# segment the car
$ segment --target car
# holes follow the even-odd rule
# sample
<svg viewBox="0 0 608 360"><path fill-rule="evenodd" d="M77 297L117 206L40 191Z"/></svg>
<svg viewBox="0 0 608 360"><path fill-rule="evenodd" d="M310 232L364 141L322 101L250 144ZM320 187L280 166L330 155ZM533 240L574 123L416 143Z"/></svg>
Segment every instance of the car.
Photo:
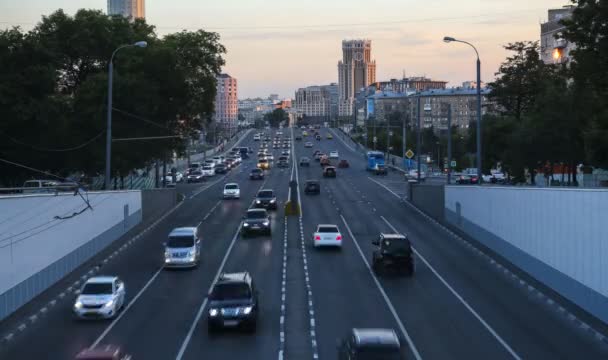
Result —
<svg viewBox="0 0 608 360"><path fill-rule="evenodd" d="M322 157L327 156L324 153L318 152L313 155L316 161L320 161Z"/></svg>
<svg viewBox="0 0 608 360"><path fill-rule="evenodd" d="M289 156L290 154L290 150L285 150L281 152L281 155L284 156Z"/></svg>
<svg viewBox="0 0 608 360"><path fill-rule="evenodd" d="M268 213L266 209L257 208L253 208L248 210L246 214L243 218L243 223L241 231L242 236L246 237L249 235L259 233L267 235L271 235L271 221Z"/></svg>
<svg viewBox="0 0 608 360"><path fill-rule="evenodd" d="M317 141L321 141L322 138L321 137L318 133L316 136L315 134L315 138Z"/></svg>
<svg viewBox="0 0 608 360"><path fill-rule="evenodd" d="M273 145L273 149L279 149L280 147L281 146L277 143L276 143L274 144Z"/></svg>
<svg viewBox="0 0 608 360"><path fill-rule="evenodd" d="M338 247L342 248L342 235L339 230L338 226L334 224L319 224L316 229L316 230L312 235L312 243L314 247L327 246Z"/></svg>
<svg viewBox="0 0 608 360"><path fill-rule="evenodd" d="M216 166L217 165L223 163L224 157L225 156L216 156L212 158L212 160Z"/></svg>
<svg viewBox="0 0 608 360"><path fill-rule="evenodd" d="M340 168L349 168L349 164L347 160L345 159L343 159L339 161L338 166Z"/></svg>
<svg viewBox="0 0 608 360"><path fill-rule="evenodd" d="M240 189L238 184L236 183L226 183L224 187L223 194L223 198L226 199L239 199L240 197Z"/></svg>
<svg viewBox="0 0 608 360"><path fill-rule="evenodd" d="M326 155L322 155L319 160L322 167L330 166L331 164L330 160Z"/></svg>
<svg viewBox="0 0 608 360"><path fill-rule="evenodd" d="M331 140L332 138L333 140L333 135L330 133L329 132L326 136L326 138Z"/></svg>
<svg viewBox="0 0 608 360"><path fill-rule="evenodd" d="M230 159L230 158L224 161L225 166L227 170L231 170L232 168L236 167L236 164L234 163L234 159Z"/></svg>
<svg viewBox="0 0 608 360"><path fill-rule="evenodd" d="M261 140L261 136L259 134L255 134L253 138L254 141L259 141Z"/></svg>
<svg viewBox="0 0 608 360"><path fill-rule="evenodd" d="M273 190L269 189L261 189L257 194L254 200L254 208L262 208L276 210L277 208L277 200L276 195Z"/></svg>
<svg viewBox="0 0 608 360"><path fill-rule="evenodd" d="M205 177L203 174L202 170L194 170L187 176L186 181L188 183L195 183L205 181Z"/></svg>
<svg viewBox="0 0 608 360"><path fill-rule="evenodd" d="M335 178L337 173L336 172L336 168L332 166L326 166L323 171L323 177L331 177Z"/></svg>
<svg viewBox="0 0 608 360"><path fill-rule="evenodd" d="M132 356L122 351L120 347L113 345L100 345L94 348L87 348L83 350L76 355L75 360L131 360Z"/></svg>
<svg viewBox="0 0 608 360"><path fill-rule="evenodd" d="M295 138L296 141L301 141L302 139L302 135L296 135Z"/></svg>
<svg viewBox="0 0 608 360"><path fill-rule="evenodd" d="M277 163L277 167L280 168L288 168L289 166L289 162L285 159L279 159Z"/></svg>
<svg viewBox="0 0 608 360"><path fill-rule="evenodd" d="M406 180L417 180L418 178L418 171L415 169L411 170L405 174ZM420 181L423 182L426 180L426 173L423 171L421 171L420 174Z"/></svg>
<svg viewBox="0 0 608 360"><path fill-rule="evenodd" d="M305 182L304 189L304 193L307 194L320 194L320 182L317 180L308 180Z"/></svg>
<svg viewBox="0 0 608 360"><path fill-rule="evenodd" d="M377 175L387 175L388 173L386 166L381 164L377 164L375 168L374 169L374 174Z"/></svg>
<svg viewBox="0 0 608 360"><path fill-rule="evenodd" d="M238 272L234 273L221 273L210 292L208 311L208 332L212 333L220 328L244 328L251 332L255 332L257 323L258 311L258 294L251 275L247 272Z"/></svg>
<svg viewBox="0 0 608 360"><path fill-rule="evenodd" d="M283 135L283 132L281 131L277 131L276 133L276 137L277 136Z"/></svg>
<svg viewBox="0 0 608 360"><path fill-rule="evenodd" d="M180 227L172 230L168 237L168 241L164 243L164 268L176 268L195 267L199 265L200 261L200 253L201 239L196 227Z"/></svg>
<svg viewBox="0 0 608 360"><path fill-rule="evenodd" d="M334 150L329 153L329 158L337 159L339 158L339 154L338 151Z"/></svg>
<svg viewBox="0 0 608 360"><path fill-rule="evenodd" d="M76 317L82 319L105 319L114 318L123 307L125 303L126 289L124 283L116 276L96 276L88 279L81 288L73 306L73 311Z"/></svg>
<svg viewBox="0 0 608 360"><path fill-rule="evenodd" d="M372 258L372 268L376 274L383 274L389 270L393 270L397 272L406 274L408 276L412 276L414 272L415 268L413 252L410 241L406 235L394 233L388 234L381 233L378 238L374 239L371 243L377 248L373 251Z"/></svg>
<svg viewBox="0 0 608 360"><path fill-rule="evenodd" d="M300 160L299 165L302 166L308 166L309 168L310 164L310 159L307 157L304 157L300 158Z"/></svg>
<svg viewBox="0 0 608 360"><path fill-rule="evenodd" d="M402 353L400 341L396 333L393 329L370 328L354 328L339 342L338 349L338 360L357 360L372 359L395 360L401 360L406 359Z"/></svg>
<svg viewBox="0 0 608 360"><path fill-rule="evenodd" d="M268 153L266 156L266 159L269 161L274 161L274 155L272 153Z"/></svg>
<svg viewBox="0 0 608 360"><path fill-rule="evenodd" d="M265 175L264 174L263 170L262 170L258 168L255 168L250 171L250 172L249 178L252 180L263 180Z"/></svg>
<svg viewBox="0 0 608 360"><path fill-rule="evenodd" d="M169 173L165 178L166 183L179 183L184 181L184 177L182 173L180 172L175 172L175 182L174 179L173 174Z"/></svg>
<svg viewBox="0 0 608 360"><path fill-rule="evenodd" d="M302 133L302 137L303 136L305 137L309 135L307 131L303 131Z"/></svg>
<svg viewBox="0 0 608 360"><path fill-rule="evenodd" d="M214 170L216 174L225 174L230 169L223 163L216 165L216 166Z"/></svg>
<svg viewBox="0 0 608 360"><path fill-rule="evenodd" d="M313 143L311 142L305 142L304 147L307 148L311 148L313 147Z"/></svg>
<svg viewBox="0 0 608 360"><path fill-rule="evenodd" d="M283 149L288 149L292 146L288 143L284 143L283 145Z"/></svg>
<svg viewBox="0 0 608 360"><path fill-rule="evenodd" d="M259 169L266 170L270 169L270 163L268 159L266 158L262 158L264 159L259 159L258 162L257 166Z"/></svg>
<svg viewBox="0 0 608 360"><path fill-rule="evenodd" d="M478 176L474 175L461 174L456 177L456 184L473 184L477 183L477 177Z"/></svg>
<svg viewBox="0 0 608 360"><path fill-rule="evenodd" d="M199 170L203 167L202 163L196 162L190 164L186 172L186 175L189 175L192 171Z"/></svg>
<svg viewBox="0 0 608 360"><path fill-rule="evenodd" d="M211 177L215 175L215 166L209 166L205 165L204 167L203 165L202 172L203 176L207 177Z"/></svg>

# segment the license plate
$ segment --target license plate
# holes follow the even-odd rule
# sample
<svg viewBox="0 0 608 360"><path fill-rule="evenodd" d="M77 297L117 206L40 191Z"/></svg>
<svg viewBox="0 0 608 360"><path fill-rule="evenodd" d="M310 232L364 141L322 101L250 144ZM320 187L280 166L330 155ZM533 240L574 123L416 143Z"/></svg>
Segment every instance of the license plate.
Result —
<svg viewBox="0 0 608 360"><path fill-rule="evenodd" d="M236 320L224 320L223 325L226 326L236 326L238 325L238 321Z"/></svg>
<svg viewBox="0 0 608 360"><path fill-rule="evenodd" d="M260 226L256 225L252 226L253 229L260 229Z"/></svg>

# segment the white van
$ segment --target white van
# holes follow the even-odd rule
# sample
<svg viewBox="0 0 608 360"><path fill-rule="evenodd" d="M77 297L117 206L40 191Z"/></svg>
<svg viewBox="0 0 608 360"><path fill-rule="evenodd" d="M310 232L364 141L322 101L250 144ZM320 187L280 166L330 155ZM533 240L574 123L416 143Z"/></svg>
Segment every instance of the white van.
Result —
<svg viewBox="0 0 608 360"><path fill-rule="evenodd" d="M23 194L42 193L51 193L56 191L55 187L59 186L61 182L54 180L27 180L23 185Z"/></svg>

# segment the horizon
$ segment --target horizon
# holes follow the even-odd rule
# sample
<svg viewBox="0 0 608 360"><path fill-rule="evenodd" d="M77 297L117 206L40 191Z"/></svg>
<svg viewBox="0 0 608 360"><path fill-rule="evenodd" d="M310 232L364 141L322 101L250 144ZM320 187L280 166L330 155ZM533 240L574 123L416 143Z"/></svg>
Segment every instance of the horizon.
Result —
<svg viewBox="0 0 608 360"><path fill-rule="evenodd" d="M463 81L475 81L475 53L465 44L445 44L442 40L445 35L469 41L479 49L482 65L482 83L491 82L508 53L501 46L514 41L538 41L540 37L540 22L546 21L547 10L568 5L570 1L540 0L530 9L529 2L521 0L507 1L492 0L480 4L476 1L466 0L456 3L445 0L433 0L432 5L406 1L378 0L373 5L373 17L368 15L369 3L361 0L337 0L328 5L318 0L311 0L304 6L284 2L276 4L263 0L251 0L239 4L231 3L204 5L192 0L183 0L178 4L161 3L148 0L146 4L146 21L155 26L158 36L180 31L201 29L218 32L227 51L225 55L226 65L221 71L237 78L239 99L260 97L265 99L270 94L278 94L281 99L293 98L298 88L338 82L337 64L341 57L341 43L343 39L365 38L372 40L372 57L377 63L376 81L386 81L395 78L424 76L436 80L448 81L448 87L460 86ZM5 29L17 25L27 32L43 17L61 8L70 15L83 8L107 10L107 0L84 0L77 3L65 0L51 2L43 0L26 0L17 4L0 0L0 21ZM402 12L413 14L398 17L394 15Z"/></svg>

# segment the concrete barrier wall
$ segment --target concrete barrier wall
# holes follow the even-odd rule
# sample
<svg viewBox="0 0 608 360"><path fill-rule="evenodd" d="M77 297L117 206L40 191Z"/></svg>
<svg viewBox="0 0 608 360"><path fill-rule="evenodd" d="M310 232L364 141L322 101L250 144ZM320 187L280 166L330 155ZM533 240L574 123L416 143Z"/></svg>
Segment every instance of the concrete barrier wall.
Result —
<svg viewBox="0 0 608 360"><path fill-rule="evenodd" d="M444 185L419 184L412 184L411 198L410 201L417 207L428 215L441 222L444 221Z"/></svg>
<svg viewBox="0 0 608 360"><path fill-rule="evenodd" d="M21 306L62 278L140 222L142 217L142 200L140 191L90 192L88 198L92 208L74 216L87 206L81 197L72 194L17 196L0 197L0 319L9 315ZM72 216L67 219L55 218Z"/></svg>
<svg viewBox="0 0 608 360"><path fill-rule="evenodd" d="M608 323L608 226L606 221L608 212L608 191L597 189L572 189L445 186L445 214L447 222L467 233L585 310Z"/></svg>

